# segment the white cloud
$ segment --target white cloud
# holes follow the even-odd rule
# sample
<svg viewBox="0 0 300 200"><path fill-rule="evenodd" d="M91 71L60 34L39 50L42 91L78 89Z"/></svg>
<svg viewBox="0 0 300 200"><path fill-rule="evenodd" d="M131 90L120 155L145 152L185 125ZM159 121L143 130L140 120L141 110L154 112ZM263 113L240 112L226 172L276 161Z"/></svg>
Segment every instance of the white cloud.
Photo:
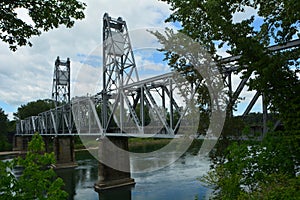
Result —
<svg viewBox="0 0 300 200"><path fill-rule="evenodd" d="M84 20L76 22L72 29L68 29L62 26L57 29L43 33L41 36L32 38L33 47L20 47L17 52L11 52L6 44L0 42L0 106L8 113L15 112L17 107L30 101L47 98L51 98L53 73L54 69L54 61L58 55L62 59L70 58L71 64L73 90L84 95L88 93L92 94L101 88L101 74L100 69L87 64L89 63L82 64L83 58L79 55L89 55L102 56L101 50L99 50L99 45L102 41L102 18L105 11L111 16L116 18L120 16L126 21L129 30L171 26L163 23L165 19L170 13L169 6L165 3L155 0L139 1L141 0L117 0L113 1L105 0L96 1L90 0L86 0L87 6L85 12L86 16ZM154 41L135 35L132 39L134 45L138 45L151 46ZM20 10L19 14L23 16L29 23L30 21L24 10Z"/></svg>
<svg viewBox="0 0 300 200"><path fill-rule="evenodd" d="M95 94L100 91L102 81L101 74L102 76L102 71L100 68L96 68L90 65L83 64L76 62L72 64L73 68L72 78L71 86L72 86L71 90L72 96L84 96L88 94L91 95Z"/></svg>
<svg viewBox="0 0 300 200"><path fill-rule="evenodd" d="M238 100L239 102L237 105L237 111L234 112L235 115L242 115L246 109L252 99L256 93L256 91L249 91L249 88L246 84L239 96L239 98L242 98ZM232 87L233 93L241 82L242 78L241 79L242 74L237 74L239 75L232 74ZM260 96L251 110L250 112L262 112L262 101ZM251 76L252 78L254 77L252 76Z"/></svg>
<svg viewBox="0 0 300 200"><path fill-rule="evenodd" d="M234 23L238 23L246 19L248 19L252 16L259 16L257 15L258 9L254 9L253 7L245 6L244 7L244 12L237 12L233 14L233 21Z"/></svg>
<svg viewBox="0 0 300 200"><path fill-rule="evenodd" d="M69 57L71 61L72 89L71 88L72 96L79 95L94 94L100 90L102 85L101 68L102 51L101 47L102 39L102 18L105 12L115 18L121 16L127 23L133 47L136 54L135 58L140 74L140 79L164 73L169 70L165 63L159 63L158 58L152 55L159 46L155 37L145 31L147 29L156 30L167 26L172 28L172 24L165 24L164 21L170 13L169 7L166 3L155 0L140 1L142 0L114 0L116 1L102 0L97 1L91 0L85 0L87 7L85 11L86 17L81 21L77 21L72 29L68 29L62 26L57 29L43 33L41 36L32 38L33 47L20 47L17 52L11 52L6 44L0 42L0 105L9 116L22 104L39 99L51 98L54 64L56 57L59 56L63 60ZM233 19L237 22L242 19L244 19L244 15L255 14L252 9L246 9L245 13L236 13ZM24 10L20 10L19 14L23 16L29 23L30 21ZM225 49L222 49L219 53L226 57ZM241 95L248 95L246 92Z"/></svg>

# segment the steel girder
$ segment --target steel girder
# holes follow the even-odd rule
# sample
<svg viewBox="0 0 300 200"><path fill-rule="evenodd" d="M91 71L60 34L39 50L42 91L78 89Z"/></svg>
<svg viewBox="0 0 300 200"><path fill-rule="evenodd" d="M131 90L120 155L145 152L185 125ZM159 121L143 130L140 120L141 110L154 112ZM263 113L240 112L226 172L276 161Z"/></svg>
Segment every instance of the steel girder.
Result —
<svg viewBox="0 0 300 200"><path fill-rule="evenodd" d="M228 107L228 111L232 117L233 113L233 107L236 103L240 95L251 75L249 75L243 78L240 82L238 86L234 92L232 89L232 73L237 73L239 68L238 64L237 66L237 61L242 57L240 56L233 56L225 58L224 58L219 61L222 67L221 70L225 82L228 88L228 94L229 98ZM268 130L267 125L267 117L268 113L267 104L264 99L264 94L258 91L256 91L255 95L252 97L249 103L244 111L242 115L244 117L249 113L259 98L260 97L262 97L262 105L263 121L262 119L263 127L263 135L265 135L266 134ZM279 51L283 51L289 49L295 48L299 48L300 44L300 39L298 39L285 43L287 44L281 45L273 45L268 47L267 49L272 52ZM275 130L276 128L280 123L281 122L277 121L273 128Z"/></svg>
<svg viewBox="0 0 300 200"><path fill-rule="evenodd" d="M37 132L42 135L56 136L57 135L71 135L75 134L74 120L73 119L72 115L71 104L68 104L61 106L39 114L38 116L32 116L18 122L17 125L17 135L32 135L36 132Z"/></svg>

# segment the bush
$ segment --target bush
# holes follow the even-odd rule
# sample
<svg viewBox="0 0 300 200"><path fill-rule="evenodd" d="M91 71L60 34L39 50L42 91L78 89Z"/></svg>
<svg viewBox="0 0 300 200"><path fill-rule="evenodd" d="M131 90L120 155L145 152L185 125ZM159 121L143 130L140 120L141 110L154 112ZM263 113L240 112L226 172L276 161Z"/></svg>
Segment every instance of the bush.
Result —
<svg viewBox="0 0 300 200"><path fill-rule="evenodd" d="M55 158L53 153L45 153L45 146L42 138L39 134L35 134L32 139L28 146L28 151L25 158L19 158L12 161L4 162L0 162L0 193L3 199L40 199L38 200L47 199L53 200L62 199L66 199L68 195L66 192L61 189L64 184L62 178L57 178L55 172L50 166L55 163ZM18 178L15 177L12 172L14 167L21 166L24 168L22 175Z"/></svg>
<svg viewBox="0 0 300 200"><path fill-rule="evenodd" d="M296 176L296 169L298 161L295 156L297 152L292 146L289 138L285 136L274 136L274 135L264 139L263 143L253 144L250 145L248 142L243 142L242 144L234 143L229 146L226 150L224 157L220 158L218 163L214 165L208 174L200 179L214 188L214 193L211 199L300 199L300 184L299 177Z"/></svg>

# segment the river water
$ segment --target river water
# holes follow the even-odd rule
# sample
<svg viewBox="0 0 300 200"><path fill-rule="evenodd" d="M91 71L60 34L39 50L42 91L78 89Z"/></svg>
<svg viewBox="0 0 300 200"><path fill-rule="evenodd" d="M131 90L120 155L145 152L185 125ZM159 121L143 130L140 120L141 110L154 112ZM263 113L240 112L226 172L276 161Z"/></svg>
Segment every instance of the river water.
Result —
<svg viewBox="0 0 300 200"><path fill-rule="evenodd" d="M69 194L69 199L82 200L130 200L183 200L206 199L209 194L210 189L202 185L198 178L205 174L208 171L210 162L208 158L200 158L192 153L191 152L187 152L174 163L162 169L156 171L145 173L133 173L131 177L135 179L136 185L133 187L123 187L118 189L114 189L99 193L95 192L94 185L97 181L98 167L98 161L91 156L88 151L76 152L76 158L78 165L78 167L71 169L65 169L57 170L57 174L64 179L65 185L65 189ZM131 158L131 163L134 162L134 158Z"/></svg>

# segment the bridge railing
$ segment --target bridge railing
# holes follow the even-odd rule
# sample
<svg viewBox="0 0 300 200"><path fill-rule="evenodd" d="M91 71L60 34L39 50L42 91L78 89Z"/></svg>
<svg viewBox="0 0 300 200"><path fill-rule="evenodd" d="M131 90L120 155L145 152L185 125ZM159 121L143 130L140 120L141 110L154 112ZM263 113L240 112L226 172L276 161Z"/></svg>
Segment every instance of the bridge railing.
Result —
<svg viewBox="0 0 300 200"><path fill-rule="evenodd" d="M110 123L115 124L104 131L101 117L104 113L101 113L102 105L101 97L97 96L85 97L76 97L72 99L71 103L63 105L41 113L36 116L32 116L18 122L17 125L17 135L31 135L38 131L42 135L54 136L59 135L105 135L105 132L122 134L126 133L131 134L167 134L172 135L176 134L180 125L181 117L175 120L175 111L180 116L185 116L187 111L180 107L177 101L179 100L187 102L182 95L177 98L173 97L176 93L180 93L178 89L183 88L187 91L186 81L182 82L171 73L166 74L144 80L139 83L135 83L125 87L121 92L117 90L111 96L109 100L109 107ZM147 123L145 113L146 109L150 118ZM125 104L122 111L121 101ZM137 112L138 103L141 111ZM169 117L167 120L167 112L169 112ZM99 108L97 113L96 107ZM124 117L120 117L123 113Z"/></svg>
<svg viewBox="0 0 300 200"><path fill-rule="evenodd" d="M36 132L40 133L42 135L72 135L76 133L76 131L73 120L72 111L72 105L70 104L66 104L64 105L41 113L36 116L32 116L27 118L23 120L18 121L16 127L17 131L17 135L32 135Z"/></svg>
<svg viewBox="0 0 300 200"><path fill-rule="evenodd" d="M79 97L72 100L72 112L73 120L76 126L77 132L77 134L84 135L88 135L86 134L92 135L102 135L104 134L100 119L96 109L96 101L95 97Z"/></svg>

